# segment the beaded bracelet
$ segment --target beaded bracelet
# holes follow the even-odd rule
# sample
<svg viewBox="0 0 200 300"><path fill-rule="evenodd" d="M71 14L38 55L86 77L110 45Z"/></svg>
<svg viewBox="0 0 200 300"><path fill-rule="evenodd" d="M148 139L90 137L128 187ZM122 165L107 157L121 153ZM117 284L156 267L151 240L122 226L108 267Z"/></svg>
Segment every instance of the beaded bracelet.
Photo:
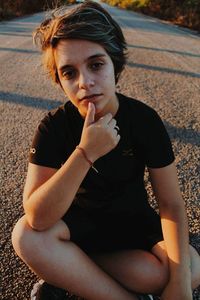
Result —
<svg viewBox="0 0 200 300"><path fill-rule="evenodd" d="M76 146L76 149L80 150L83 155L85 159L90 165L92 169L94 169L95 172L100 173L98 171L93 165L92 161L88 159L87 155L84 149L79 146Z"/></svg>

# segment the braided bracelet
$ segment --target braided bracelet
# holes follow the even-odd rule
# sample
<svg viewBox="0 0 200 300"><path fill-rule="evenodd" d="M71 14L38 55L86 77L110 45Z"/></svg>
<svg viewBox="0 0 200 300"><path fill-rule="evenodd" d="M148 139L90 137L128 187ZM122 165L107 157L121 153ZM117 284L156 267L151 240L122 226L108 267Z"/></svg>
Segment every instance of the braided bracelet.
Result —
<svg viewBox="0 0 200 300"><path fill-rule="evenodd" d="M100 173L98 171L93 165L92 161L88 159L87 155L84 149L79 146L76 146L76 149L80 150L86 161L90 164L91 168L95 170L95 172Z"/></svg>

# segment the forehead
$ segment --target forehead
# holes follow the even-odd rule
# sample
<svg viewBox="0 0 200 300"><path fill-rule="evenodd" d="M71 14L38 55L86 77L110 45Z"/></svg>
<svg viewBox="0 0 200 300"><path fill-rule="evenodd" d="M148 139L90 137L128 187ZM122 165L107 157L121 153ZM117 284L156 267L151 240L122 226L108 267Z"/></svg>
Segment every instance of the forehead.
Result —
<svg viewBox="0 0 200 300"><path fill-rule="evenodd" d="M93 56L97 55L107 57L109 57L107 53L103 47L100 44L85 40L71 39L62 39L64 40L60 40L57 46L54 51L54 54L56 62L57 67L59 67L64 64L63 63L72 65L86 61L92 57Z"/></svg>

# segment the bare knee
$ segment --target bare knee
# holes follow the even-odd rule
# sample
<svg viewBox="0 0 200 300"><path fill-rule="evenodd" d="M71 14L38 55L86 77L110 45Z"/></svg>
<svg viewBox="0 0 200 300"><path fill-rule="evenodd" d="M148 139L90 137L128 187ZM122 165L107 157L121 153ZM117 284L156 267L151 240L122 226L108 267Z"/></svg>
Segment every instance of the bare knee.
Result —
<svg viewBox="0 0 200 300"><path fill-rule="evenodd" d="M23 216L17 223L14 228L12 234L12 244L15 251L19 257L27 263L34 258L36 259L38 255L39 255L47 249L48 249L50 245L55 239L59 240L70 240L70 232L68 228L63 221L59 221L53 226L49 229L41 232L35 230L30 227L27 221L26 216Z"/></svg>
<svg viewBox="0 0 200 300"><path fill-rule="evenodd" d="M31 234L29 234L32 230L30 226L28 224L24 215L23 217L19 219L14 228L12 232L12 244L14 249L18 256L22 258L24 256L24 252L26 252L27 246L29 243L28 241ZM32 241L33 243L33 240Z"/></svg>
<svg viewBox="0 0 200 300"><path fill-rule="evenodd" d="M137 251L141 253L141 262L140 273L138 273L143 280L141 282L141 292L150 293L154 293L159 295L166 286L169 280L169 266L167 257L164 254L156 257L155 253L151 253L154 255L149 255L151 254L146 251L140 250ZM145 290L143 281L146 277Z"/></svg>
<svg viewBox="0 0 200 300"><path fill-rule="evenodd" d="M196 250L191 246L190 245L190 250L191 264L192 286L193 289L197 288L200 284L200 257Z"/></svg>
<svg viewBox="0 0 200 300"><path fill-rule="evenodd" d="M161 292L166 286L169 280L169 262L165 246L165 243L162 241L155 245L153 249L152 248L152 252L155 256L156 257L159 264L159 266L157 274L157 282L159 287L158 288L158 293L162 293Z"/></svg>

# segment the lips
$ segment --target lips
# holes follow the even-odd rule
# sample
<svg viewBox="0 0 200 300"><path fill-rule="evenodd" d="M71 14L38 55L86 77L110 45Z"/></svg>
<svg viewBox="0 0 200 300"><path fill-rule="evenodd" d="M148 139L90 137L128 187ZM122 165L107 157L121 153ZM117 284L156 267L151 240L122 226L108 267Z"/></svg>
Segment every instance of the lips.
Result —
<svg viewBox="0 0 200 300"><path fill-rule="evenodd" d="M103 94L90 94L92 95L87 95L81 98L80 101L84 100L89 101L95 100L96 98L102 95Z"/></svg>

